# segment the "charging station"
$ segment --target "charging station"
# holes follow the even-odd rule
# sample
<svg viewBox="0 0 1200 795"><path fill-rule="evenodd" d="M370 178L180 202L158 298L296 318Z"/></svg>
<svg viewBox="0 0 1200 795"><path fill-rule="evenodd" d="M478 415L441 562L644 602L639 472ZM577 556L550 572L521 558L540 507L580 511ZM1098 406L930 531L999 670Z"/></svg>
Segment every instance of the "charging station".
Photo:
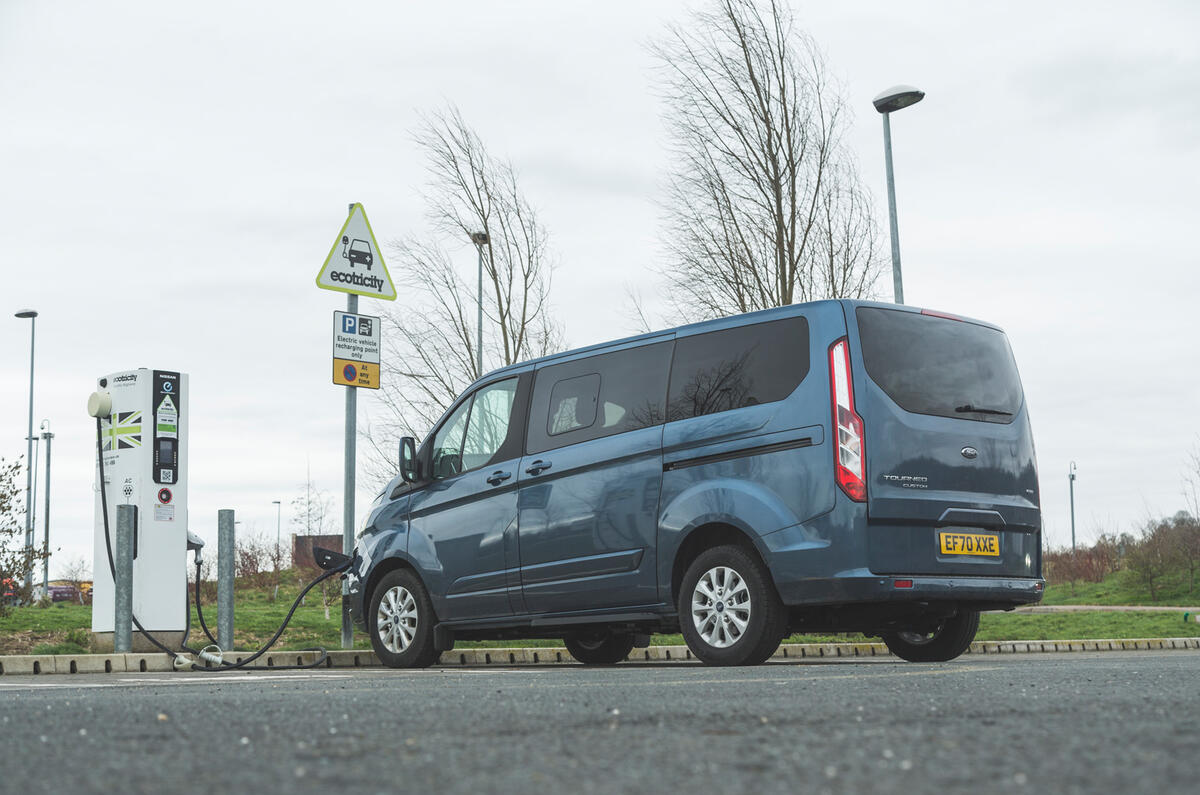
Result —
<svg viewBox="0 0 1200 795"><path fill-rule="evenodd" d="M180 372L142 369L112 373L97 379L97 391L89 400L89 413L99 418L104 484L99 483L99 466L95 491L94 572L92 630L102 641L111 640L114 629L115 588L110 569L101 486L106 492L109 528L115 528L118 505L135 505L133 580L133 612L147 632L170 639L185 632L188 621L186 555L188 540L187 475L188 445L188 376ZM144 645L134 632L135 650Z"/></svg>

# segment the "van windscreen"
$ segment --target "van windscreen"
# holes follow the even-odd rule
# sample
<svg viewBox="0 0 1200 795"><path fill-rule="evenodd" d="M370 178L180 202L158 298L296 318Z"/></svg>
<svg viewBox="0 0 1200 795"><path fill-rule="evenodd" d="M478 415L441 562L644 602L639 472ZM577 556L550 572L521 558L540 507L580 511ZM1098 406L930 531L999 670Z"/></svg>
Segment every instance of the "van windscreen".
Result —
<svg viewBox="0 0 1200 795"><path fill-rule="evenodd" d="M970 322L904 311L859 306L856 312L865 367L870 378L903 409L916 413L990 422L1009 423L1021 407L1023 396L1020 380L1007 339L999 330Z"/></svg>

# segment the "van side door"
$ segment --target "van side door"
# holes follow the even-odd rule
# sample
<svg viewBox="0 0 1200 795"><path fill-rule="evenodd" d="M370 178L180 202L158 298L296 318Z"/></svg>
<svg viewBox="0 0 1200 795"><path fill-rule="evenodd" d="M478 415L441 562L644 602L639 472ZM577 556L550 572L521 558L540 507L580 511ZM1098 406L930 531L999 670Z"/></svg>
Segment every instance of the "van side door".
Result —
<svg viewBox="0 0 1200 795"><path fill-rule="evenodd" d="M543 366L535 374L526 452L521 464L519 537L522 587L526 609L532 614L657 604L656 564L657 513L662 474L662 425L673 342L665 335L662 341Z"/></svg>
<svg viewBox="0 0 1200 795"><path fill-rule="evenodd" d="M516 563L517 482L531 374L510 377L488 384L461 400L434 432L428 449L423 451L422 468L429 482L413 492L410 513L409 555L419 567L433 598L435 611L443 621L511 615L517 607L509 598L509 591L519 602L519 584L515 575Z"/></svg>

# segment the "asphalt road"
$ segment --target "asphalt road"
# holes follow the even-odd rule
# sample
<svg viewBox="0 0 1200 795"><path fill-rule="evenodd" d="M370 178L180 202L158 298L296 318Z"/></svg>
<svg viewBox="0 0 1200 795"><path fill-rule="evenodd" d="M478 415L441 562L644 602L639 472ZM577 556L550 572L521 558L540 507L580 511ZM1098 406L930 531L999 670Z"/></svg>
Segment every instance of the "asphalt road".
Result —
<svg viewBox="0 0 1200 795"><path fill-rule="evenodd" d="M377 670L244 674L134 674L0 678L0 793L154 792L324 792L346 785L354 792L725 793L760 792L1192 792L1200 775L1200 652L1173 652L974 656L945 664L918 665L882 660L783 661L754 668L716 669L689 664L462 669L403 672Z"/></svg>

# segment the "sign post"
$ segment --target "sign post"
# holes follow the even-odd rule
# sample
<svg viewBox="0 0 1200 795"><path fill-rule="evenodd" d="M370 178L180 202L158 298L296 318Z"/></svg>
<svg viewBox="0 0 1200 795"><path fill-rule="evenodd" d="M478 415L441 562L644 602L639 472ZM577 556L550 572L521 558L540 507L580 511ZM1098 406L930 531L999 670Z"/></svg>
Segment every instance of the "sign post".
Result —
<svg viewBox="0 0 1200 795"><path fill-rule="evenodd" d="M335 313L335 324L340 318L363 318L358 313L358 295L395 301L396 292L387 270L374 235L361 204L351 203L347 218L316 279L319 288L347 293L346 314ZM363 381L364 369L352 359L342 366L343 375L350 376L349 367L354 369L353 376L338 380L338 326L335 325L334 340L335 365L334 383L346 386L345 417L343 519L343 552L351 556L354 547L356 468L356 439L357 387L378 388L379 341L378 318L368 318L373 329L374 362L364 359L357 361L374 365L373 383ZM353 630L349 610L348 583L342 580L342 621L341 636L342 648L351 648L353 644ZM343 352L366 351L368 346L346 342ZM360 327L355 319L354 324L356 336Z"/></svg>

